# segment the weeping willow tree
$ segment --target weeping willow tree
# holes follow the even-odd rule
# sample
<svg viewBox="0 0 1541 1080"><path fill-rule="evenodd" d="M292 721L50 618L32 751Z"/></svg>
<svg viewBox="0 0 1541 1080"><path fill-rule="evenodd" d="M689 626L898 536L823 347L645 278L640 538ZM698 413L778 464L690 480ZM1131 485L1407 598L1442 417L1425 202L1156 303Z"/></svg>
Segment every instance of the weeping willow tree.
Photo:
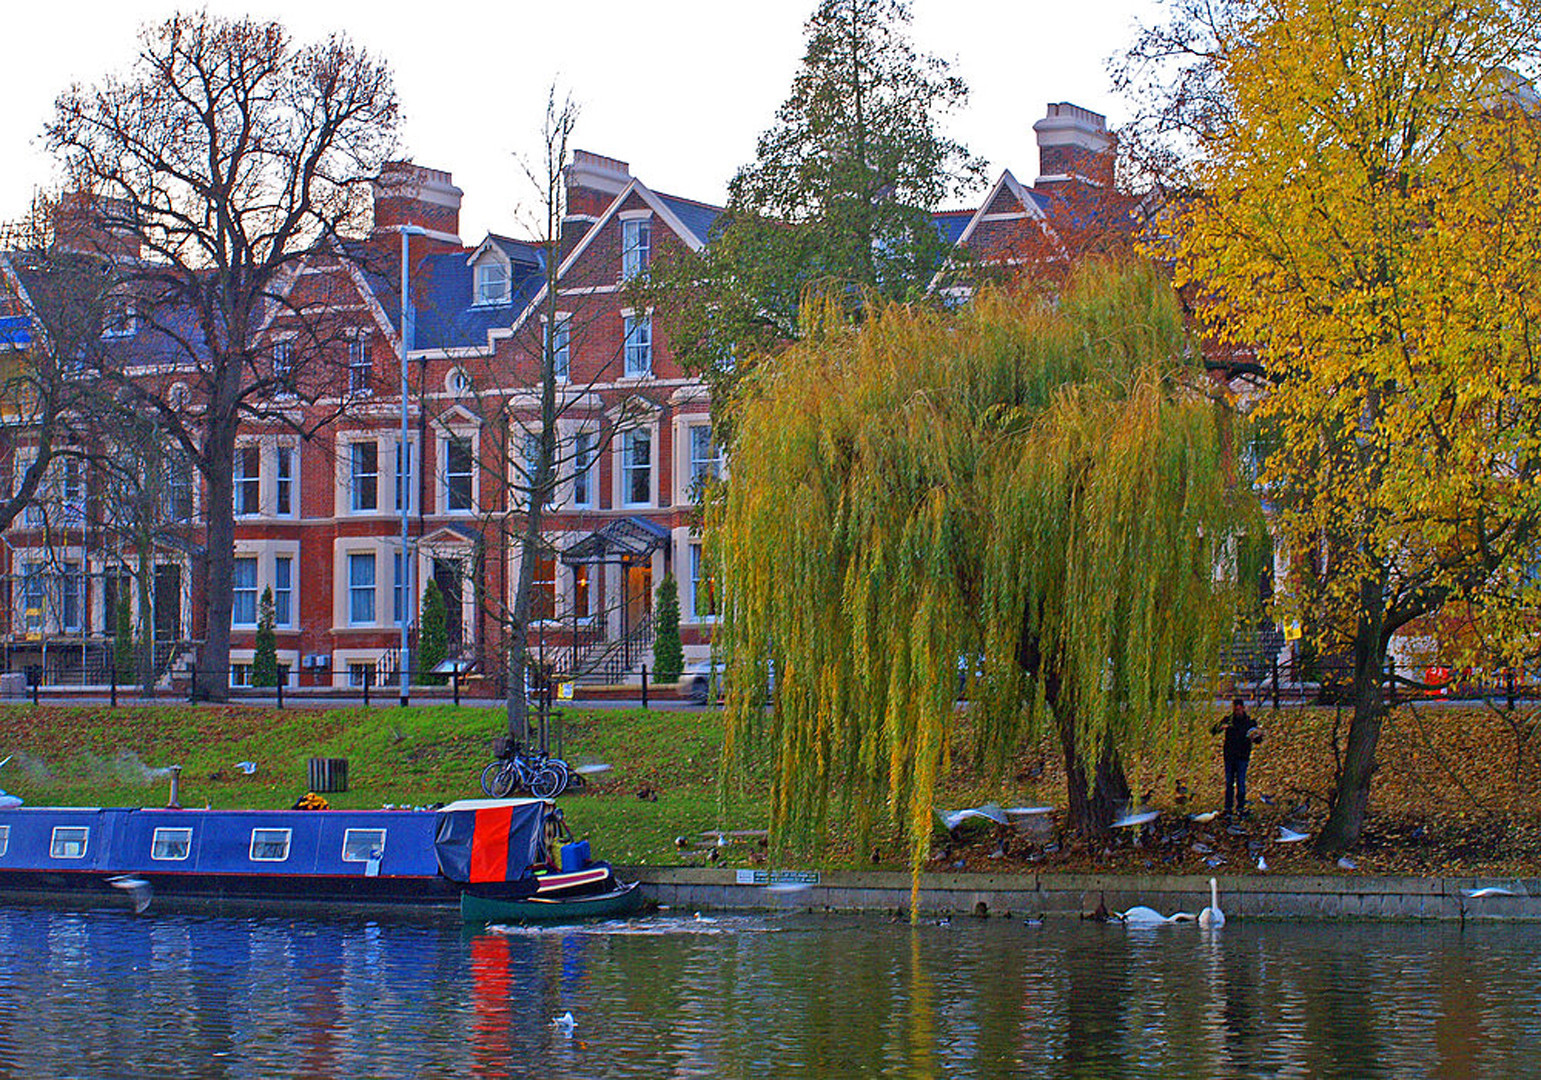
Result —
<svg viewBox="0 0 1541 1080"><path fill-rule="evenodd" d="M968 727L979 762L1003 764L1025 739L1057 736L1069 775L1070 824L1086 833L1106 828L1125 789L1122 762L1129 754L1162 754L1174 745L1243 604L1245 535L1263 535L1255 500L1235 483L1229 460L1231 412L1210 395L1170 288L1149 267L1086 267L1057 299L985 293L956 315L891 307L852 329L833 307L810 311L804 341L755 374L736 404L740 438L731 481L708 511L708 540L729 598L717 640L728 667L729 768L765 745L773 758L772 828L779 841L821 840L835 817L852 822L863 841L884 815L907 832L916 875L930 847L933 792L956 747L959 666L981 667ZM773 706L763 710L764 688L774 680Z"/></svg>

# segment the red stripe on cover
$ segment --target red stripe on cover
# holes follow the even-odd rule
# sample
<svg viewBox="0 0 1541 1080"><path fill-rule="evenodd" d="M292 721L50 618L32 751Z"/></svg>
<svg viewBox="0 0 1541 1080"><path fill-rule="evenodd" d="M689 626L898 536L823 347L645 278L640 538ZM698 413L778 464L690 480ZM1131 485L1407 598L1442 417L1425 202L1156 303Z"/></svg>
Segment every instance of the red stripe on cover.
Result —
<svg viewBox="0 0 1541 1080"><path fill-rule="evenodd" d="M502 882L507 878L509 836L512 814L511 806L476 810L469 875L469 882Z"/></svg>

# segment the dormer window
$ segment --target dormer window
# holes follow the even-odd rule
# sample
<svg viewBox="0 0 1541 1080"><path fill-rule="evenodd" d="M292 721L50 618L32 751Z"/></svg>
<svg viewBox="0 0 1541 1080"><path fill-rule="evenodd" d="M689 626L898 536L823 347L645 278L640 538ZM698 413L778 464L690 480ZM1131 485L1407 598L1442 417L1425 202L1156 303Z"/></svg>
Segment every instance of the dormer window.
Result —
<svg viewBox="0 0 1541 1080"><path fill-rule="evenodd" d="M509 271L508 266L495 258L491 258L475 267L476 304L487 305L506 303L509 298Z"/></svg>
<svg viewBox="0 0 1541 1080"><path fill-rule="evenodd" d="M650 245L651 221L645 217L622 219L622 266L621 275L623 280L629 280L647 272L650 262Z"/></svg>

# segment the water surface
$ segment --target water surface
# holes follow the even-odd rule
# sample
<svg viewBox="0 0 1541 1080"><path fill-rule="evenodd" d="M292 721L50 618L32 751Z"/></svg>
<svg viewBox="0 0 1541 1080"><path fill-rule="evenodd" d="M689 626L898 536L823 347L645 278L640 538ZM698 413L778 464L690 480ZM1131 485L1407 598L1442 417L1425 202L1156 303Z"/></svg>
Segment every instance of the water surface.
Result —
<svg viewBox="0 0 1541 1080"><path fill-rule="evenodd" d="M875 918L669 914L593 926L468 932L453 923L240 919L0 907L0 1077L532 1076L634 1077L891 1076L1510 1076L1541 1073L1541 927L1237 923L1211 934L1190 925L1141 932L1068 920L1038 926L1002 919L911 926ZM551 1021L570 1011L571 1033Z"/></svg>

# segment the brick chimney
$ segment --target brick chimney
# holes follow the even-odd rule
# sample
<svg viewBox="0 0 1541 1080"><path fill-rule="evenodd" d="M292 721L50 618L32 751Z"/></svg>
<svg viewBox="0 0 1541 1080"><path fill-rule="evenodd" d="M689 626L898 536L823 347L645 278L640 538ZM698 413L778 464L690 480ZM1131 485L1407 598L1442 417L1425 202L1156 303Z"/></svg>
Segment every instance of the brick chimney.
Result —
<svg viewBox="0 0 1541 1080"><path fill-rule="evenodd" d="M1046 117L1033 124L1040 152L1040 173L1033 186L1043 188L1080 181L1110 188L1113 182L1117 139L1107 130L1106 116L1070 103L1062 102L1048 104Z"/></svg>
<svg viewBox="0 0 1541 1080"><path fill-rule="evenodd" d="M71 192L63 196L53 210L55 243L60 250L100 255L107 258L129 260L138 259L141 253L139 235L132 226L132 205L124 200L94 195L86 192Z"/></svg>
<svg viewBox="0 0 1541 1080"><path fill-rule="evenodd" d="M632 180L627 162L577 149L565 171L568 217L579 220L588 218L590 223L601 215L614 199Z"/></svg>
<svg viewBox="0 0 1541 1080"><path fill-rule="evenodd" d="M425 229L430 239L456 247L462 246L459 234L459 215L463 191L453 184L450 172L417 165L409 161L386 162L374 184L374 224L372 238L378 240L385 235L399 232L402 226L411 225Z"/></svg>

